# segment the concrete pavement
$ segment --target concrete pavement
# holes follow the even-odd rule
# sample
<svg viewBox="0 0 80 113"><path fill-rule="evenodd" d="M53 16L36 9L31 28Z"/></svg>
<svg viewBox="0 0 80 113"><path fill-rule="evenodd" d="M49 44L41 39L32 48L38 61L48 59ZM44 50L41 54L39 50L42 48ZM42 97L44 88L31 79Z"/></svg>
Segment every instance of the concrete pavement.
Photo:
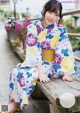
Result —
<svg viewBox="0 0 80 113"><path fill-rule="evenodd" d="M18 62L20 62L18 58L11 52L7 38L7 33L5 29L4 30L4 25L1 25L0 28L0 103L4 103L8 98L8 90L9 92L8 87L9 74L10 72Z"/></svg>
<svg viewBox="0 0 80 113"><path fill-rule="evenodd" d="M0 31L0 105L4 104L8 99L9 88L8 85L10 71L13 69L16 64L20 62L20 61L14 54L11 50L9 46L7 35L7 34L6 30L5 30L3 25L2 24ZM28 104L27 109L24 110L23 113L49 113L49 106L47 101L39 100L41 101L37 100L34 100L30 98L29 102L29 106ZM22 113L21 111L20 113Z"/></svg>

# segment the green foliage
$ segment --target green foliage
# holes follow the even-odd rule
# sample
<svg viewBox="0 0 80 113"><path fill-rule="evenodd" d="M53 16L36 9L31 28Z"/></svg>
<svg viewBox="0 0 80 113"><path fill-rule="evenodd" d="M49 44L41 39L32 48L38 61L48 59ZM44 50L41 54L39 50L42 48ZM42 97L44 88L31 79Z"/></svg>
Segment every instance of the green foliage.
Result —
<svg viewBox="0 0 80 113"><path fill-rule="evenodd" d="M73 27L71 23L73 18L74 17L71 17L64 22L66 26L68 34L69 33L80 33L80 27L75 27L77 26ZM71 39L70 37L71 45L74 46L79 46L80 44L80 39L75 38L77 39Z"/></svg>
<svg viewBox="0 0 80 113"><path fill-rule="evenodd" d="M23 13L21 14L23 18L25 17L25 13Z"/></svg>
<svg viewBox="0 0 80 113"><path fill-rule="evenodd" d="M1 16L3 12L4 14L4 10L2 9L0 9L0 12Z"/></svg>
<svg viewBox="0 0 80 113"><path fill-rule="evenodd" d="M80 39L71 39L70 42L71 40L71 44L74 48L74 46L79 46L80 44Z"/></svg>
<svg viewBox="0 0 80 113"><path fill-rule="evenodd" d="M72 15L69 19L65 20L64 24L67 25L71 25L72 19Z"/></svg>

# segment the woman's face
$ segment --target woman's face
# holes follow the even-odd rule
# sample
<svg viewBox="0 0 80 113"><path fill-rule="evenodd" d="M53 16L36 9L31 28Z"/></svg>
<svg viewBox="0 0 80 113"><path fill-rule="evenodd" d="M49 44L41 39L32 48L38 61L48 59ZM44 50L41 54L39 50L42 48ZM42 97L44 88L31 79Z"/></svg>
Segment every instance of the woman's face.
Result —
<svg viewBox="0 0 80 113"><path fill-rule="evenodd" d="M58 22L59 18L59 11L56 13L51 11L47 11L45 14L44 20L46 24L46 26L53 24L54 22Z"/></svg>

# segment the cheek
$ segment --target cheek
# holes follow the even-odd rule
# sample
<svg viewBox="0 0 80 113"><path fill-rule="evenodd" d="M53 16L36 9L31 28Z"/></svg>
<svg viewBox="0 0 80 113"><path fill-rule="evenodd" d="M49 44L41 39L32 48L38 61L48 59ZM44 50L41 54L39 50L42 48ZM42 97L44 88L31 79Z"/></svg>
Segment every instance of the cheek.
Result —
<svg viewBox="0 0 80 113"><path fill-rule="evenodd" d="M55 20L57 23L59 21L59 17L56 17Z"/></svg>
<svg viewBox="0 0 80 113"><path fill-rule="evenodd" d="M45 15L46 18L49 18L50 16L49 12L48 14L47 12Z"/></svg>
<svg viewBox="0 0 80 113"><path fill-rule="evenodd" d="M50 18L49 17L49 15L46 15L46 19Z"/></svg>

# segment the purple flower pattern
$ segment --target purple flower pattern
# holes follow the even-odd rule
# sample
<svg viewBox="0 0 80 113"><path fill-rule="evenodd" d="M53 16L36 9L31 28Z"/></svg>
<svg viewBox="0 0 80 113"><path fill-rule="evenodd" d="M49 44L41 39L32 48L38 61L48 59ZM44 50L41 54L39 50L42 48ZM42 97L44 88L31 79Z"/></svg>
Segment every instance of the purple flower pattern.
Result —
<svg viewBox="0 0 80 113"><path fill-rule="evenodd" d="M49 33L53 30L51 29L49 29L48 28L47 33Z"/></svg>
<svg viewBox="0 0 80 113"><path fill-rule="evenodd" d="M62 58L60 54L56 53L54 63L56 65L60 65L62 60Z"/></svg>
<svg viewBox="0 0 80 113"><path fill-rule="evenodd" d="M38 33L38 35L41 31L41 29L39 25L36 25Z"/></svg>
<svg viewBox="0 0 80 113"><path fill-rule="evenodd" d="M11 81L12 77L12 73L11 71L9 80Z"/></svg>
<svg viewBox="0 0 80 113"><path fill-rule="evenodd" d="M23 76L19 79L19 83L21 87L24 87L25 85L24 76Z"/></svg>
<svg viewBox="0 0 80 113"><path fill-rule="evenodd" d="M42 41L41 44L41 48L46 49L51 49L50 43L47 41Z"/></svg>
<svg viewBox="0 0 80 113"><path fill-rule="evenodd" d="M37 42L37 38L32 34L28 34L27 37L27 42L28 46L35 46Z"/></svg>

